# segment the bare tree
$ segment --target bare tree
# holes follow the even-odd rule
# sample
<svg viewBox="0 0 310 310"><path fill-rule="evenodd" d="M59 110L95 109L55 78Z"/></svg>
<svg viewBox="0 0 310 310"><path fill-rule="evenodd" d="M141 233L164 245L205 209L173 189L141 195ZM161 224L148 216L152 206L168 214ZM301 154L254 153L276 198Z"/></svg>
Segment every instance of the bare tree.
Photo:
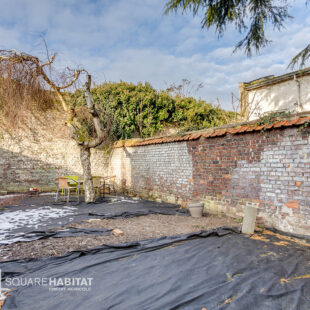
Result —
<svg viewBox="0 0 310 310"><path fill-rule="evenodd" d="M39 88L45 91L51 90L55 93L59 100L63 110L67 115L66 125L72 129L72 136L78 144L80 151L80 158L83 170L84 180L85 202L93 202L95 198L91 173L90 150L102 144L108 135L109 128L103 130L98 111L94 103L90 92L91 86L91 77L85 69L72 70L68 68L63 72L61 82L57 81L51 77L52 68L57 54L51 55L45 63L35 56L13 50L0 50L0 77L10 83L17 83L21 87L27 86L33 89ZM77 117L75 109L68 101L68 97L64 91L70 89L80 78L82 74L86 74L86 82L84 87L87 109L90 114L95 133L94 137L91 138L86 141L81 141L78 134L81 126ZM20 98L21 102L24 99Z"/></svg>
<svg viewBox="0 0 310 310"><path fill-rule="evenodd" d="M200 82L200 83L196 85L189 80L185 78L184 77L181 81L181 83L177 85L178 84L172 83L166 90L167 92L174 96L184 97L189 97L194 95L198 93L198 91L204 87L203 83Z"/></svg>
<svg viewBox="0 0 310 310"><path fill-rule="evenodd" d="M95 197L93 186L91 173L90 150L92 148L94 148L102 144L105 138L105 133L102 128L98 112L93 102L90 91L91 83L91 76L87 73L87 81L85 84L85 96L88 110L92 117L93 124L96 132L96 137L89 141L79 141L76 139L80 148L80 158L83 169L84 177L85 202L90 202L94 201Z"/></svg>

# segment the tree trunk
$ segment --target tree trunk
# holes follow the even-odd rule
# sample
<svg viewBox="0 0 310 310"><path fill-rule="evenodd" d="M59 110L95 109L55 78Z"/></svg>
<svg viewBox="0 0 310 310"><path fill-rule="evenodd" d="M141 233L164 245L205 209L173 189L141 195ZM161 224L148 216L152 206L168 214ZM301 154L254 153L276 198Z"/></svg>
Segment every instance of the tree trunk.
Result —
<svg viewBox="0 0 310 310"><path fill-rule="evenodd" d="M84 175L84 182L85 202L89 203L95 201L95 192L93 186L91 171L90 154L90 149L98 146L105 140L105 135L101 127L101 124L99 116L91 96L90 90L91 82L91 76L87 74L87 81L85 84L85 96L88 109L89 113L91 114L97 137L89 141L85 141L81 143L78 142L80 149L80 157Z"/></svg>
<svg viewBox="0 0 310 310"><path fill-rule="evenodd" d="M83 185L85 198L85 202L89 203L95 201L95 194L93 186L91 171L90 152L90 148L87 148L82 145L80 147L80 156L81 164L83 169L84 181Z"/></svg>

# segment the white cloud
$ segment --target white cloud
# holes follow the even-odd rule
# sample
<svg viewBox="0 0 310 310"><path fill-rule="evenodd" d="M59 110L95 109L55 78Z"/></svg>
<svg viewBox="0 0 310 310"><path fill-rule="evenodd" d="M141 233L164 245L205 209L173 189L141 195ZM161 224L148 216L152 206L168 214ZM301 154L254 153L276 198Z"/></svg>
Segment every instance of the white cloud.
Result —
<svg viewBox="0 0 310 310"><path fill-rule="evenodd" d="M271 28L268 32L273 41L271 46L263 50L261 55L246 58L242 52L232 53L235 44L241 37L231 28L220 41L211 31L201 30L200 20L190 14L162 16L165 0L120 0L110 1L100 0L94 1L62 0L3 0L0 15L0 48L13 48L42 55L43 49L39 33L46 32L46 38L52 51L58 51L62 64L73 66L84 66L93 74L97 82L108 80L123 80L135 82L148 81L158 88L164 88L173 83L177 83L186 78L197 84L203 82L205 87L196 95L214 103L218 97L226 108L230 108L231 92L237 93L238 82L251 80L271 74L284 74L290 59L310 41L310 20L303 15L289 23L286 30L280 33L274 32ZM297 0L297 8L303 9L301 2Z"/></svg>

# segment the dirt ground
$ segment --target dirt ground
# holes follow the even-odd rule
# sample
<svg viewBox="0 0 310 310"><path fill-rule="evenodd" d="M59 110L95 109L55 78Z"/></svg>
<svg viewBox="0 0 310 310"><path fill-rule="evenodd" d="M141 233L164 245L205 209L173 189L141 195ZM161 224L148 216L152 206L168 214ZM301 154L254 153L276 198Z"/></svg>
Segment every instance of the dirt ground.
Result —
<svg viewBox="0 0 310 310"><path fill-rule="evenodd" d="M0 196L0 211L3 207L1 206L6 206L14 204L16 204L26 197L28 195L18 194L11 194L13 195Z"/></svg>
<svg viewBox="0 0 310 310"><path fill-rule="evenodd" d="M22 242L4 246L0 246L0 261L28 258L38 258L63 255L70 251L90 249L105 244L114 244L141 240L173 235L189 233L202 230L207 230L222 226L237 227L241 225L233 219L225 216L210 215L199 218L193 218L189 216L171 215L150 215L130 218L110 219L85 221L79 224L75 223L65 227L96 228L100 228L119 229L125 233L121 236L115 236L112 234L109 236L86 236L62 238L50 238L38 240L30 242Z"/></svg>

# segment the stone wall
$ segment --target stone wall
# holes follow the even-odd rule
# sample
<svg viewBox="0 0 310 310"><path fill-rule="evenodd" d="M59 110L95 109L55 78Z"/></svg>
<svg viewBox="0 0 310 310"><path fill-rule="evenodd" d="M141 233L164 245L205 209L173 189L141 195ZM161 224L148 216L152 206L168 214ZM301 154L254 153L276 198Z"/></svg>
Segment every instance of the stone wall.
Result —
<svg viewBox="0 0 310 310"><path fill-rule="evenodd" d="M308 125L310 116L288 122L292 124L281 128L281 121L272 130L269 123L266 131L249 126L241 127L243 133L234 134L241 128L216 129L206 132L195 133L173 138L168 137L148 140L136 143L120 143L120 147L115 148L108 159L100 150L92 151L92 175L115 175L119 186L142 196L155 198L174 203L185 204L191 200L205 201L205 211L215 213L223 213L236 217L243 217L244 206L251 205L258 208L259 222L285 231L310 235L310 128L293 127L295 123ZM42 191L55 188L54 179L60 175L82 175L78 147L68 136L60 133L56 125L53 133L50 128L45 132L30 136L22 132L0 133L0 190L21 191L37 185Z"/></svg>
<svg viewBox="0 0 310 310"><path fill-rule="evenodd" d="M11 192L19 192L29 190L30 187L37 187L41 190L46 191L55 189L55 178L62 175L82 175L82 170L79 157L79 150L75 142L70 137L70 133L63 125L63 120L57 115L50 115L51 121L45 116L43 120L39 121L33 117L29 116L27 120L28 122L24 129L11 130L0 128L0 190ZM107 159L100 150L92 151L91 160L94 175L107 175Z"/></svg>
<svg viewBox="0 0 310 310"><path fill-rule="evenodd" d="M242 217L244 206L248 204L258 208L259 222L285 231L310 235L310 131L291 127L284 129L275 129L270 131L241 134L210 138L202 138L193 141L166 143L154 145L117 148L112 155L110 165L110 173L116 175L119 184L125 183L130 190L145 196L149 196L171 202L185 203L191 200L201 200L205 202L205 210L214 213L223 213L236 217Z"/></svg>

